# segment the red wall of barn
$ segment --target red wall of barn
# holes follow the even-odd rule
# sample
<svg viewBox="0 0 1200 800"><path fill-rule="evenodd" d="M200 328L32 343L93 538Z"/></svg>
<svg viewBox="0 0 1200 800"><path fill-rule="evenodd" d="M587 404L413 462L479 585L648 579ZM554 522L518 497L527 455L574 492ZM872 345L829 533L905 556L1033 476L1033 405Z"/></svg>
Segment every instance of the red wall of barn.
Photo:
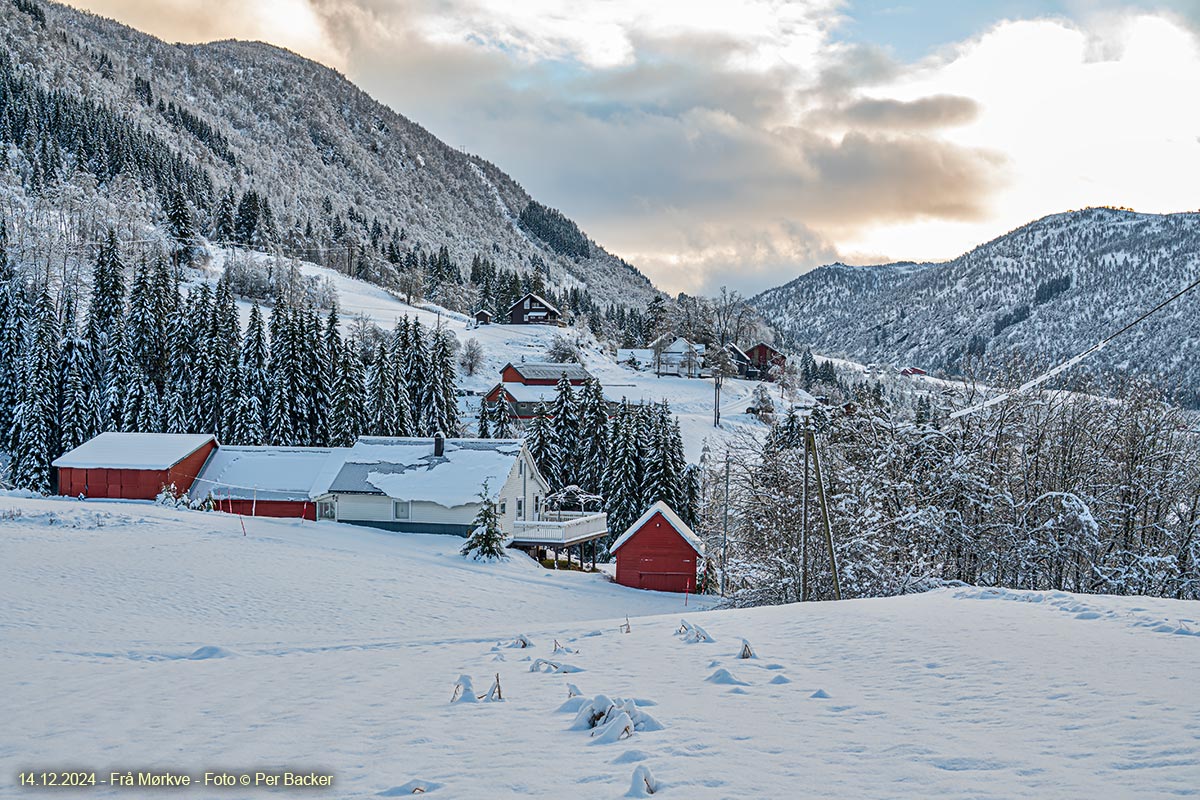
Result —
<svg viewBox="0 0 1200 800"><path fill-rule="evenodd" d="M670 524L661 513L655 513L617 552L616 580L620 584L636 588L675 592L694 592L696 585L696 552Z"/></svg>
<svg viewBox="0 0 1200 800"><path fill-rule="evenodd" d="M316 506L314 502L294 501L272 501L234 500L214 498L219 511L247 516L306 519L316 521Z"/></svg>
<svg viewBox="0 0 1200 800"><path fill-rule="evenodd" d="M210 441L202 447L172 467L168 471L168 483L174 483L178 492L182 493L189 490L210 455L216 447L215 441Z"/></svg>
<svg viewBox="0 0 1200 800"><path fill-rule="evenodd" d="M60 495L129 499L155 499L164 485L174 484L180 493L189 490L208 457L215 447L215 442L211 441L168 470L58 468Z"/></svg>

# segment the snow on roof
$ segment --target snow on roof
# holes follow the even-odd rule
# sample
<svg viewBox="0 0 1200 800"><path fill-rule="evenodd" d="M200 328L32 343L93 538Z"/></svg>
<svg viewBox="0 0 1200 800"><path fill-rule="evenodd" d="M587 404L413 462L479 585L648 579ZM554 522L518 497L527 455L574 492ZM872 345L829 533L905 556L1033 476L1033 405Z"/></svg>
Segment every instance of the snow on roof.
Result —
<svg viewBox="0 0 1200 800"><path fill-rule="evenodd" d="M510 306L508 310L510 311L523 303L527 298L535 300L550 310L557 314L560 313L557 307L539 295L531 293L528 293Z"/></svg>
<svg viewBox="0 0 1200 800"><path fill-rule="evenodd" d="M730 342L725 345L726 349L733 351L734 354L738 356L743 360L749 360L749 358L745 352L735 344Z"/></svg>
<svg viewBox="0 0 1200 800"><path fill-rule="evenodd" d="M296 501L312 499L315 484L336 452L343 454L350 449L286 447L237 447L221 446L211 457L190 491L194 497L213 497L252 500ZM334 459L334 463L340 466L340 459Z"/></svg>
<svg viewBox="0 0 1200 800"><path fill-rule="evenodd" d="M557 398L557 387L544 385L529 385L518 383L505 382L498 385L517 403L532 403L545 402L549 407ZM623 398L613 396L608 390L602 387L602 392L605 400L609 402L619 402Z"/></svg>
<svg viewBox="0 0 1200 800"><path fill-rule="evenodd" d="M657 513L661 513L667 521L694 550L700 555L704 555L704 545L688 525L663 501L659 501L654 504L618 538L610 548L608 552L613 553L625 543L645 524Z"/></svg>
<svg viewBox="0 0 1200 800"><path fill-rule="evenodd" d="M434 456L434 441L430 438L361 437L344 457L344 462L327 491L335 493L381 494L396 499L431 502L449 508L476 502L486 480L490 492L497 495L511 472L523 447L521 440L446 439L443 457Z"/></svg>
<svg viewBox="0 0 1200 800"><path fill-rule="evenodd" d="M55 467L90 469L126 469L159 470L170 468L215 439L212 434L183 434L104 432L61 456L51 463Z"/></svg>
<svg viewBox="0 0 1200 800"><path fill-rule="evenodd" d="M502 370L512 367L522 376L528 380L559 380L565 374L570 381L591 379L593 376L581 364L570 362L563 363L541 362L529 362L517 363L509 362Z"/></svg>

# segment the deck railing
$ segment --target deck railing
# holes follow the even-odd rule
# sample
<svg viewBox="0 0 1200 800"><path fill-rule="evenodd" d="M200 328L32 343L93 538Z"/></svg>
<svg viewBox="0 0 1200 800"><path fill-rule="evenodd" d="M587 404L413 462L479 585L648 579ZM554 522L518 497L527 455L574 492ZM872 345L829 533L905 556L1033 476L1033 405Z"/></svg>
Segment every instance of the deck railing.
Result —
<svg viewBox="0 0 1200 800"><path fill-rule="evenodd" d="M573 543L594 538L607 532L607 515L603 513L595 513L568 519L565 512L562 521L554 520L526 521L521 520L514 522L513 543L548 544L562 544Z"/></svg>

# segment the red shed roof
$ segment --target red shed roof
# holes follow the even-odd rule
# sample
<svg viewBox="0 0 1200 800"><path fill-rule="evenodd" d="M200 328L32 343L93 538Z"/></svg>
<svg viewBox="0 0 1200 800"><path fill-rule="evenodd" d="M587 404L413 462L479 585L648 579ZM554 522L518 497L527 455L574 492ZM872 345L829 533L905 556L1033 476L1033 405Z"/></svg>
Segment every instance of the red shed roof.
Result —
<svg viewBox="0 0 1200 800"><path fill-rule="evenodd" d="M700 555L704 555L704 546L699 538L685 522L663 501L659 501L654 504L617 539L609 549L609 553L614 553L629 540L657 513L661 513L667 521L685 541L690 546Z"/></svg>
<svg viewBox="0 0 1200 800"><path fill-rule="evenodd" d="M210 434L183 434L116 432L104 432L61 456L53 462L52 466L61 468L159 470L169 469L216 438Z"/></svg>

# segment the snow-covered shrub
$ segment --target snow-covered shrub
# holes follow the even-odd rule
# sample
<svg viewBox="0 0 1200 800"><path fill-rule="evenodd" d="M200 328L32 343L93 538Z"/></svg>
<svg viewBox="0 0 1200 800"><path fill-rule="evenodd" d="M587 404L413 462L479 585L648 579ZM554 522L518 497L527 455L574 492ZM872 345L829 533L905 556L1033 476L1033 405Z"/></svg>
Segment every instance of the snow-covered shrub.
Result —
<svg viewBox="0 0 1200 800"><path fill-rule="evenodd" d="M163 506L174 508L179 506L179 499L177 490L175 485L172 483L168 485L163 485L155 499L156 504Z"/></svg>
<svg viewBox="0 0 1200 800"><path fill-rule="evenodd" d="M571 698L559 710L568 710L568 705L577 706L576 716L569 729L577 731L591 731L591 735L596 741L605 743L618 741L631 736L638 732L651 732L664 729L662 725L639 707L633 699L611 698L601 694L588 701L581 698Z"/></svg>
<svg viewBox="0 0 1200 800"><path fill-rule="evenodd" d="M638 798L647 797L657 793L659 787L658 783L649 769L646 765L637 765L633 773L630 790L625 797Z"/></svg>
<svg viewBox="0 0 1200 800"><path fill-rule="evenodd" d="M546 354L547 360L554 363L584 363L581 342L560 333L556 333L547 347Z"/></svg>

